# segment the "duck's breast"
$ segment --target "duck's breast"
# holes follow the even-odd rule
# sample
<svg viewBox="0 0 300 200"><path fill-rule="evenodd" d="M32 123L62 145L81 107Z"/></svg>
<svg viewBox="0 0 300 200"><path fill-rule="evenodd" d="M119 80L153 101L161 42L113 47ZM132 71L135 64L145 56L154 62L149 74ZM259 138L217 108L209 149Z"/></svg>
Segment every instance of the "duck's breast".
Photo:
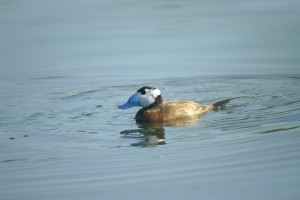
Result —
<svg viewBox="0 0 300 200"><path fill-rule="evenodd" d="M163 114L160 107L156 107L154 108L150 108L146 109L144 108L139 110L136 115L135 117L136 121L157 122L163 121Z"/></svg>

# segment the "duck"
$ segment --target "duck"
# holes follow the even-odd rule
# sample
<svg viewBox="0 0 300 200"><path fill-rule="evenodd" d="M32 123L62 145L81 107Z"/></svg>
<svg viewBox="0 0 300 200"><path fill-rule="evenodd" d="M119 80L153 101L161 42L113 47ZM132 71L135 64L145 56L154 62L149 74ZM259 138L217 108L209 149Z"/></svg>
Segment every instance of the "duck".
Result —
<svg viewBox="0 0 300 200"><path fill-rule="evenodd" d="M160 90L154 87L148 86L144 86L139 89L133 94L129 98L127 102L117 107L120 109L128 109L134 107L143 107L136 113L135 118L136 122L168 122L176 120L181 120L194 119L198 118L205 113L224 107L231 99L226 99L213 104L202 105L194 101L188 100L183 100L163 101L162 95Z"/></svg>

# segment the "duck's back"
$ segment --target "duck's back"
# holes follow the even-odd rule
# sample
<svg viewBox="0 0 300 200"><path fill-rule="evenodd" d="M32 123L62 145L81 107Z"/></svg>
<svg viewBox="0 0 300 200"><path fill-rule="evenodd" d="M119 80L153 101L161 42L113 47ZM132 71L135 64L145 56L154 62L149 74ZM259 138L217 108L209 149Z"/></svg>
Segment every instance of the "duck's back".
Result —
<svg viewBox="0 0 300 200"><path fill-rule="evenodd" d="M160 121L164 122L173 120L182 119L188 119L198 117L202 114L213 109L213 105L201 105L196 102L192 101L188 101L186 100L184 101L174 101L164 102L160 105L155 107L150 108L146 108L139 110L135 117L137 121Z"/></svg>

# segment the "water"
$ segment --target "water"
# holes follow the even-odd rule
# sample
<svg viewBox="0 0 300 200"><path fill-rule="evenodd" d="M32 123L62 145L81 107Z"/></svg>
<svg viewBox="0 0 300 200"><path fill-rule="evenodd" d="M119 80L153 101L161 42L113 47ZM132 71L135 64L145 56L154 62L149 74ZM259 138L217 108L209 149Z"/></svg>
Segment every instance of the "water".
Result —
<svg viewBox="0 0 300 200"><path fill-rule="evenodd" d="M237 1L216 2L198 1L99 1L90 0L86 1L25 1L0 1L0 51L0 175L0 195L2 199L196 199L298 199L300 195L300 144L300 96L299 87L300 83L299 56L300 49L299 3L295 1ZM188 99L206 103L212 103L227 98L238 97L230 102L225 109L205 114L197 121L163 124L136 124L133 118L138 109L120 110L116 107L125 102L132 93L144 85L154 86L160 89L165 100Z"/></svg>

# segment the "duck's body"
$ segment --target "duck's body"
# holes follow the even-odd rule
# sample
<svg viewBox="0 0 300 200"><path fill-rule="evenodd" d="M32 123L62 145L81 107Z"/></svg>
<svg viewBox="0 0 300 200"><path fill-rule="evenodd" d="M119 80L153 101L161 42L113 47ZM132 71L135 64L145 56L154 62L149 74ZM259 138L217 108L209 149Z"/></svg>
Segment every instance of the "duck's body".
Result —
<svg viewBox="0 0 300 200"><path fill-rule="evenodd" d="M174 120L188 119L197 118L201 115L213 109L213 105L201 105L196 102L192 101L184 100L180 101L179 100L175 101L172 101L164 102L156 106L155 106L148 108L143 108L138 111L135 117L136 121L143 121L158 122L156 121L162 122L166 122Z"/></svg>
<svg viewBox="0 0 300 200"><path fill-rule="evenodd" d="M223 105L230 101L230 99L224 100L220 102L213 104L205 105L201 105L197 102L186 100L182 100L163 102L160 90L155 88L146 86L141 88L134 94L130 97L126 103L117 108L125 109L137 106L142 106L143 108L138 111L135 117L136 121L141 122L139 121L150 122L168 122L176 120L194 119L205 113Z"/></svg>

